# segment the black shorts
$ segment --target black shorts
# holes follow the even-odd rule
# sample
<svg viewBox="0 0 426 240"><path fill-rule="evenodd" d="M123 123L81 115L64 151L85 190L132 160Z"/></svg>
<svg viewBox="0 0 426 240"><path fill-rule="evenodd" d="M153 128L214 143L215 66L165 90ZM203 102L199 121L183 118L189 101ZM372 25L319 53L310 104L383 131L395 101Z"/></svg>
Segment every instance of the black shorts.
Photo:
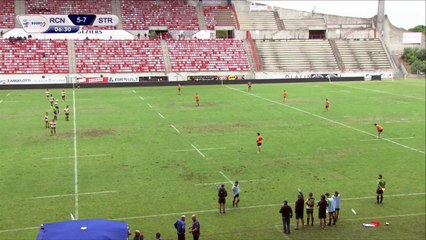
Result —
<svg viewBox="0 0 426 240"><path fill-rule="evenodd" d="M378 130L378 132L381 132L379 133L383 132L383 128L382 130Z"/></svg>
<svg viewBox="0 0 426 240"><path fill-rule="evenodd" d="M383 194L383 190L381 189L377 189L376 192L376 194Z"/></svg>
<svg viewBox="0 0 426 240"><path fill-rule="evenodd" d="M239 198L239 194L237 194L233 197L235 198Z"/></svg>
<svg viewBox="0 0 426 240"><path fill-rule="evenodd" d="M222 203L225 204L226 202L226 198L219 198L218 201L218 203Z"/></svg>
<svg viewBox="0 0 426 240"><path fill-rule="evenodd" d="M326 211L324 210L319 210L318 217L318 218L323 219L327 218L326 217Z"/></svg>
<svg viewBox="0 0 426 240"><path fill-rule="evenodd" d="M315 209L306 209L306 213L308 214L312 214L314 210Z"/></svg>
<svg viewBox="0 0 426 240"><path fill-rule="evenodd" d="M298 219L303 219L304 215L303 217L304 213L303 215L303 210L301 211L296 211L295 214L295 218Z"/></svg>
<svg viewBox="0 0 426 240"><path fill-rule="evenodd" d="M341 209L339 208L335 208L335 211L339 211Z"/></svg>
<svg viewBox="0 0 426 240"><path fill-rule="evenodd" d="M257 143L257 146L261 146L263 144L261 143Z"/></svg>

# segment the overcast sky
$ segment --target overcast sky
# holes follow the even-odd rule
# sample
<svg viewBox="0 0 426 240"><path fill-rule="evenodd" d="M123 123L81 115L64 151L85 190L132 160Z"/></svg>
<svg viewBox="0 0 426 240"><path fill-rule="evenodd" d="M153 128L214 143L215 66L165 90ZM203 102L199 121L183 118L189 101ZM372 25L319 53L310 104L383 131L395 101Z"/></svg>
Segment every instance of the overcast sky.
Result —
<svg viewBox="0 0 426 240"><path fill-rule="evenodd" d="M315 7L315 11L319 13L347 16L370 18L377 14L378 0L340 1L325 1L319 0L315 1L295 0L290 1L286 0L273 0L275 1L253 0L256 2L267 4L269 5L292 9L307 11L312 11ZM389 18L392 24L398 27L408 29L418 25L426 25L426 20L425 13L426 5L424 0L413 0L409 1L393 0L385 0L385 13Z"/></svg>

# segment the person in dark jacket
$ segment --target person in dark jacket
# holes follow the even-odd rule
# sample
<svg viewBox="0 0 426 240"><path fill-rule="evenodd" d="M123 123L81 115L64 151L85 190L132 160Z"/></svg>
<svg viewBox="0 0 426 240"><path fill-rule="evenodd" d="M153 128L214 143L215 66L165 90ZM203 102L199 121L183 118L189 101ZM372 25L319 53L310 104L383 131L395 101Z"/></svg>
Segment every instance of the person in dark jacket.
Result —
<svg viewBox="0 0 426 240"><path fill-rule="evenodd" d="M283 233L291 234L290 233L290 219L292 218L293 214L292 208L288 205L288 201L286 200L285 200L282 207L281 208L279 212L280 212L282 216L283 228Z"/></svg>
<svg viewBox="0 0 426 240"><path fill-rule="evenodd" d="M299 228L299 219L300 219L302 224L302 228L304 228L304 204L304 199L303 194L299 188L298 190L299 192L298 197L295 203L295 213L296 225L295 230L298 230Z"/></svg>
<svg viewBox="0 0 426 240"><path fill-rule="evenodd" d="M225 204L226 202L227 192L224 186L224 184L223 183L219 189L218 187L218 196L219 210L221 214L225 214Z"/></svg>

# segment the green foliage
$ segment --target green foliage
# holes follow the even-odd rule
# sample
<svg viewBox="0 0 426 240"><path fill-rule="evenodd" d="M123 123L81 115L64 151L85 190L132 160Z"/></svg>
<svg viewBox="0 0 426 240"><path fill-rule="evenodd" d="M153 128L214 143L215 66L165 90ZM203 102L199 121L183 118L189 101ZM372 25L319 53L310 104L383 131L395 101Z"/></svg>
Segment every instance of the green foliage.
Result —
<svg viewBox="0 0 426 240"><path fill-rule="evenodd" d="M426 33L426 26L424 25L418 25L413 28L409 29L409 31L416 32L422 32Z"/></svg>
<svg viewBox="0 0 426 240"><path fill-rule="evenodd" d="M422 72L423 74L426 70L426 49L421 49L416 47L414 48L405 48L403 52L403 58L406 62L410 64L412 69L411 72L414 73Z"/></svg>
<svg viewBox="0 0 426 240"><path fill-rule="evenodd" d="M227 31L223 30L217 30L216 33L216 38L227 38Z"/></svg>

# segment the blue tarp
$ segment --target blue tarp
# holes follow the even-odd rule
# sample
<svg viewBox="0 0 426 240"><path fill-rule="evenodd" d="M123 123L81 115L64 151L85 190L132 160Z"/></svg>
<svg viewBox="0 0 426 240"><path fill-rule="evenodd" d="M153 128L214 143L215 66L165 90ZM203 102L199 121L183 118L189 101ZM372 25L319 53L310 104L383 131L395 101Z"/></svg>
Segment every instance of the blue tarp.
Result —
<svg viewBox="0 0 426 240"><path fill-rule="evenodd" d="M89 220L76 220L60 222L42 224L36 240L128 240L128 224L125 222L108 220L100 219L91 219Z"/></svg>

